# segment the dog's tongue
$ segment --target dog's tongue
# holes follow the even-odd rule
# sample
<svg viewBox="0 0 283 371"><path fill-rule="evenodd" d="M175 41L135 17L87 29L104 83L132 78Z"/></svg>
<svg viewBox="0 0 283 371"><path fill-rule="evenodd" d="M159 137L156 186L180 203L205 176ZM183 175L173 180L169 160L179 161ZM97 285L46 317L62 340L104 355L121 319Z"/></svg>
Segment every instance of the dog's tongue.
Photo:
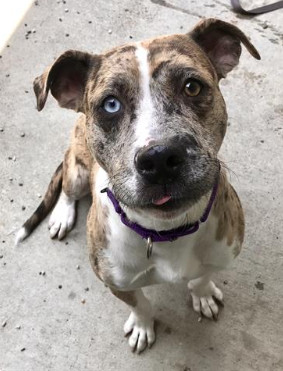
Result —
<svg viewBox="0 0 283 371"><path fill-rule="evenodd" d="M153 201L153 204L159 206L164 204L170 200L171 198L172 197L168 195L166 196L165 196L157 200Z"/></svg>

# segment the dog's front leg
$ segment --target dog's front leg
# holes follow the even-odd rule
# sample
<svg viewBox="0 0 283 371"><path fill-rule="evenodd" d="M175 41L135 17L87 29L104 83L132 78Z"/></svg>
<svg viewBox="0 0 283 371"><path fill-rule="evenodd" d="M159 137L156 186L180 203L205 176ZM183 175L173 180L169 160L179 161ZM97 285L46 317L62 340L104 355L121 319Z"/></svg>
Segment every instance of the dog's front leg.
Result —
<svg viewBox="0 0 283 371"><path fill-rule="evenodd" d="M115 289L111 288L112 293L117 297L129 305L131 312L129 317L124 326L124 331L125 335L129 335L129 344L132 351L142 352L147 346L151 347L155 340L154 321L152 308L150 303L143 293L141 289L139 289L132 291L119 291Z"/></svg>
<svg viewBox="0 0 283 371"><path fill-rule="evenodd" d="M193 280L189 281L188 286L192 299L193 304L193 308L197 313L202 314L206 317L217 320L219 310L218 305L219 304L223 305L223 294L221 290L217 288L213 281L211 281L211 272L203 276Z"/></svg>

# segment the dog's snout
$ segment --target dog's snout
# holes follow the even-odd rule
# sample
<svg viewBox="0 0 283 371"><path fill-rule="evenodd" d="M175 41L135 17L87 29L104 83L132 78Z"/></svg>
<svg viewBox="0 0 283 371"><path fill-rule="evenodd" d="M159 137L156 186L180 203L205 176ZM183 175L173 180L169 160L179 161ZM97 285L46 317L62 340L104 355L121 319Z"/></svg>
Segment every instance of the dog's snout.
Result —
<svg viewBox="0 0 283 371"><path fill-rule="evenodd" d="M186 156L186 152L185 147L175 144L177 145L157 145L149 147L144 148L138 151L135 157L135 165L138 172L145 180L152 184L163 184L170 183L175 180L178 176L181 168L185 161Z"/></svg>

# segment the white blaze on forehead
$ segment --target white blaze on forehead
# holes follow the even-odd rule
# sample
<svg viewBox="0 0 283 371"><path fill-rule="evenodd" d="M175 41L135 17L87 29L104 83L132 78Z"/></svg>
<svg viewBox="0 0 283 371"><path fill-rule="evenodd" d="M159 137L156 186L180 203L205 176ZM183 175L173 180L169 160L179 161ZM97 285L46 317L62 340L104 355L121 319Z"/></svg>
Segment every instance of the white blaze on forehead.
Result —
<svg viewBox="0 0 283 371"><path fill-rule="evenodd" d="M154 116L154 107L152 98L150 90L150 75L148 59L148 50L139 44L137 44L137 48L135 53L139 65L140 81L140 88L141 92L139 104L137 112L137 118L135 131L136 141L136 147L140 148L147 145L149 141L153 139L152 134L154 123L153 124Z"/></svg>

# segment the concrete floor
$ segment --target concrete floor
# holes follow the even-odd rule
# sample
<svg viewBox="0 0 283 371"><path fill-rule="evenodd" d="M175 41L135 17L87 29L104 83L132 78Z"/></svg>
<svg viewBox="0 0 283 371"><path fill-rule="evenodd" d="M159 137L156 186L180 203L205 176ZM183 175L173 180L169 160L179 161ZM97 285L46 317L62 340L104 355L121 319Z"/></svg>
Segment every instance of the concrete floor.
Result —
<svg viewBox="0 0 283 371"><path fill-rule="evenodd" d="M0 371L134 370L215 371L283 370L283 254L282 250L283 230L283 168L282 164L283 106L283 51L282 46L283 10L250 20L231 13L228 1L208 1L168 0L166 7L161 0L129 1L80 0L54 1L40 0L31 7L1 55L0 64L0 188L1 211L0 228ZM41 114L36 111L32 85L33 79L63 51L70 48L99 52L114 45L166 33L175 33L189 30L203 16L211 16L234 22L248 34L262 55L262 61L256 61L244 50L239 67L221 84L228 108L230 125L221 154L231 170L231 179L243 202L247 224L245 248L231 269L218 275L214 280L225 292L225 307L217 324L206 320L197 323L197 315L192 311L186 288L166 286L152 287L145 290L156 310L157 323L157 341L153 348L138 356L131 353L121 331L128 314L126 306L114 298L94 275L89 264L85 236L85 224L89 200L80 203L78 223L65 242L49 240L46 221L18 249L13 246L14 232L37 206L55 168L62 158L76 114L70 111L59 109L51 98ZM26 31L36 30L25 39Z"/></svg>

